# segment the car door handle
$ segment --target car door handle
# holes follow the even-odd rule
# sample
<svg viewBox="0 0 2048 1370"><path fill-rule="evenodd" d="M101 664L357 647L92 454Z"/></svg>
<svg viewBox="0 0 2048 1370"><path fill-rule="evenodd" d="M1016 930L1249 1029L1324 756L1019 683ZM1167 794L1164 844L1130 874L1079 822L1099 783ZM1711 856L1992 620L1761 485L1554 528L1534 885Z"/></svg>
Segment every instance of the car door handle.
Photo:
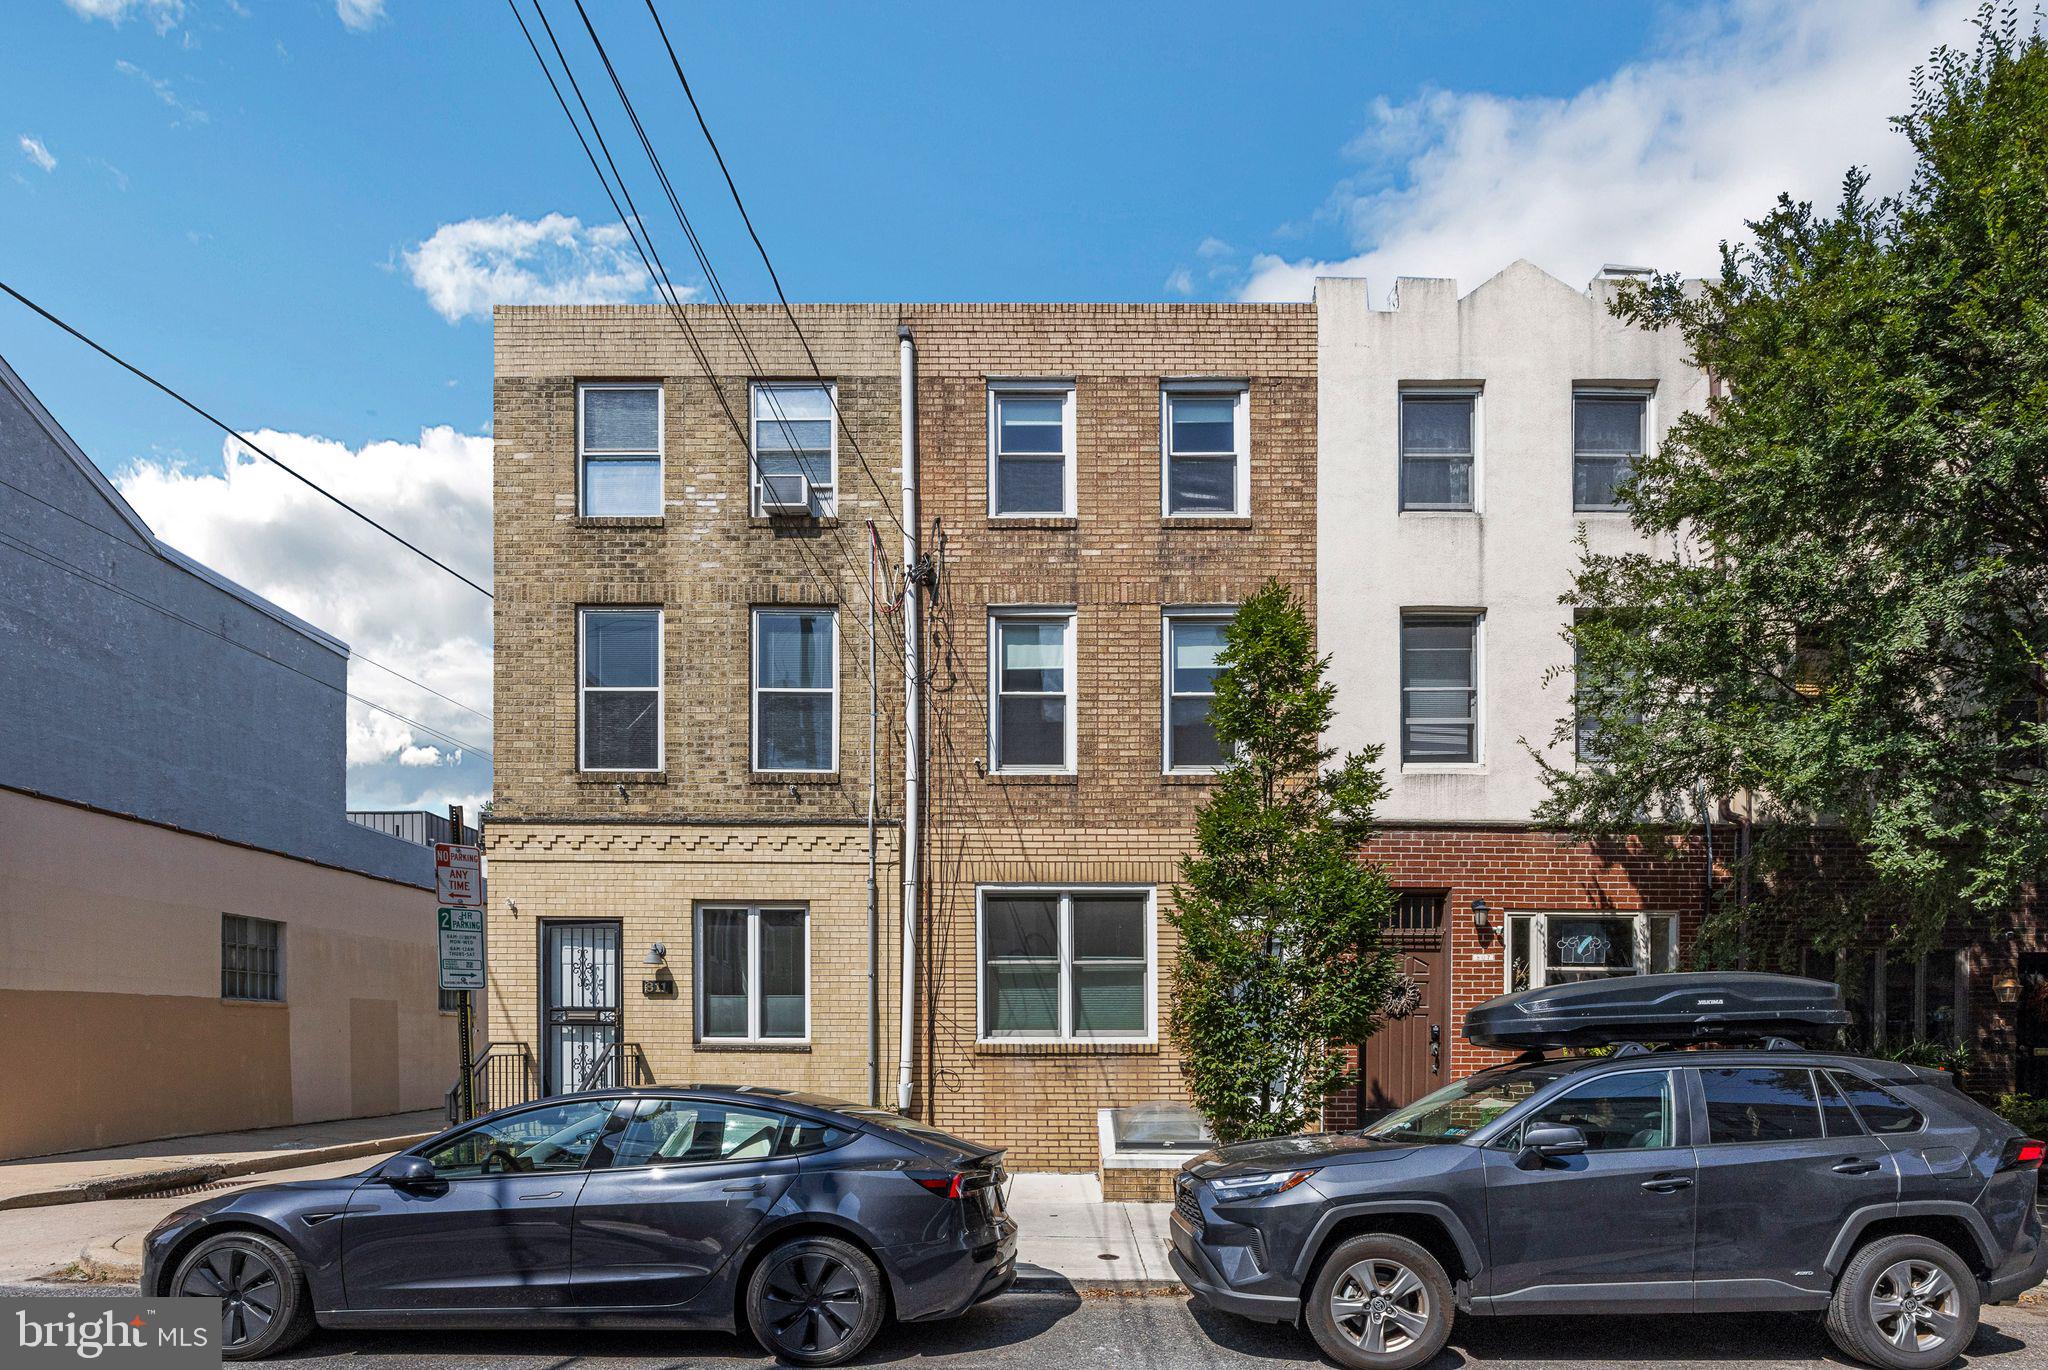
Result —
<svg viewBox="0 0 2048 1370"><path fill-rule="evenodd" d="M562 1191L558 1190L542 1193L535 1193L518 1195L520 1201L530 1202L557 1199L562 1197Z"/></svg>
<svg viewBox="0 0 2048 1370"><path fill-rule="evenodd" d="M756 1180L750 1182L730 1184L723 1187L723 1192L732 1193L757 1193L765 1189L767 1183L763 1180Z"/></svg>
<svg viewBox="0 0 2048 1370"><path fill-rule="evenodd" d="M1846 1175L1858 1175L1873 1172L1880 1168L1879 1162L1863 1160L1859 1158L1846 1158L1831 1167L1835 1172Z"/></svg>
<svg viewBox="0 0 2048 1370"><path fill-rule="evenodd" d="M1661 1176L1642 1183L1641 1188L1647 1191L1660 1194L1678 1192L1693 1186L1693 1179L1681 1176Z"/></svg>

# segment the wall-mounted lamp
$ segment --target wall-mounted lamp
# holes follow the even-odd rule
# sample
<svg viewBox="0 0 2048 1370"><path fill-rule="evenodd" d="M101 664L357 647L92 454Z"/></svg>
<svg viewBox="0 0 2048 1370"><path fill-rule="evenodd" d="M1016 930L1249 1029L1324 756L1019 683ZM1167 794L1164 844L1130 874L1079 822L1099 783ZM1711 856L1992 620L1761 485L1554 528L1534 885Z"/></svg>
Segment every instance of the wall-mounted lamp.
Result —
<svg viewBox="0 0 2048 1370"><path fill-rule="evenodd" d="M1493 927L1490 907L1483 898L1475 897L1470 904L1474 929L1482 933L1488 931Z"/></svg>
<svg viewBox="0 0 2048 1370"><path fill-rule="evenodd" d="M650 947L643 958L643 964L649 966L660 966L666 963L666 945L661 942L654 942Z"/></svg>
<svg viewBox="0 0 2048 1370"><path fill-rule="evenodd" d="M2021 983L2017 977L2010 975L2000 975L1994 982L1994 998L2002 1006L2011 1006L2018 1002L2021 992Z"/></svg>
<svg viewBox="0 0 2048 1370"><path fill-rule="evenodd" d="M510 913L514 916L518 916L519 910L516 900L507 899L507 907Z"/></svg>
<svg viewBox="0 0 2048 1370"><path fill-rule="evenodd" d="M627 787L624 782L615 782L615 788L620 802L625 803L629 801L629 792Z"/></svg>

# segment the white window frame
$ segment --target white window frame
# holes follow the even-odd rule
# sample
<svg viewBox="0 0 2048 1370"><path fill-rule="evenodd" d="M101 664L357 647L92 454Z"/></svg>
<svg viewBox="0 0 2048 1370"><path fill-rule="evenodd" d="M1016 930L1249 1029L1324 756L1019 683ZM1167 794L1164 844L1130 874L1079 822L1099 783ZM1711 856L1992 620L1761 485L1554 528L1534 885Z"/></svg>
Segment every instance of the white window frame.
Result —
<svg viewBox="0 0 2048 1370"><path fill-rule="evenodd" d="M990 608L987 638L989 719L988 766L990 774L1076 774L1078 728L1077 678L1078 674L1078 612L1073 606L1003 606ZM1065 760L1058 766L1008 766L1000 764L1001 707L1004 696L1001 685L1000 624L1017 620L1065 621L1064 697L1066 704ZM1052 697L1032 693L1019 698Z"/></svg>
<svg viewBox="0 0 2048 1370"><path fill-rule="evenodd" d="M665 388L661 382L643 381L639 382L579 382L576 387L577 480L577 507L579 516L611 518L661 518L665 512ZM592 391L651 390L655 392L657 425L655 446L651 453L642 449L607 450L593 454L585 446L585 395ZM624 459L643 460L651 455L656 462L655 505L652 511L644 513L592 515L589 511L587 493L587 472L591 460Z"/></svg>
<svg viewBox="0 0 2048 1370"><path fill-rule="evenodd" d="M1661 910L1621 911L1606 909L1513 910L1505 916L1502 927L1502 984L1504 993L1514 991L1513 922L1524 919L1529 922L1531 955L1528 989L1541 988L1549 983L1550 953L1548 929L1550 917L1631 919L1637 975L1659 973L1652 965L1651 924L1656 921L1665 924L1673 966L1680 960L1680 914Z"/></svg>
<svg viewBox="0 0 2048 1370"><path fill-rule="evenodd" d="M1171 606L1162 611L1161 636L1161 765L1163 775L1214 775L1222 768L1211 766L1176 766L1173 762L1172 729L1172 704L1177 695L1173 681L1173 628L1177 622L1216 622L1228 626L1238 609L1234 605ZM1204 696L1190 694L1183 697L1195 698ZM1213 690L1207 697L1213 701Z"/></svg>
<svg viewBox="0 0 2048 1370"><path fill-rule="evenodd" d="M1432 515L1470 515L1482 513L1484 500L1484 442L1485 400L1483 387L1477 384L1402 384L1397 391L1396 431L1396 480L1397 512L1401 514ZM1411 399L1471 399L1472 409L1470 503L1465 507L1411 506L1407 503L1405 433L1406 400Z"/></svg>
<svg viewBox="0 0 2048 1370"><path fill-rule="evenodd" d="M1240 380L1209 380L1190 378L1162 381L1160 397L1160 510L1162 518L1194 520L1249 517L1250 510L1250 483L1249 382ZM1232 508L1225 510L1203 511L1174 511L1171 507L1171 469L1174 456L1172 449L1171 401L1177 395L1234 399L1233 430L1235 476ZM1222 454L1190 454L1190 459L1215 458Z"/></svg>
<svg viewBox="0 0 2048 1370"><path fill-rule="evenodd" d="M837 609L819 606L777 605L755 607L750 616L749 667L750 691L750 768L758 774L818 775L835 773L839 770L840 748L840 628ZM831 720L830 765L823 769L768 768L760 764L760 696L764 693L793 694L816 694L822 692L812 688L766 687L760 684L759 649L762 617L776 616L823 615L831 622L832 648L830 671Z"/></svg>
<svg viewBox="0 0 2048 1370"><path fill-rule="evenodd" d="M1581 506L1577 503L1577 470L1579 455L1576 440L1576 405L1580 398L1623 398L1639 400L1643 403L1640 461L1648 460L1654 450L1656 427L1656 388L1652 385L1617 385L1575 384L1572 388L1568 425L1570 461L1568 494L1574 515L1591 515L1628 514L1629 510L1623 505Z"/></svg>
<svg viewBox="0 0 2048 1370"><path fill-rule="evenodd" d="M1396 747L1402 772L1421 774L1483 771L1486 766L1486 611L1482 608L1410 606L1398 610L1395 660L1397 700ZM1407 760L1406 753L1408 716L1406 709L1408 690L1404 683L1405 627L1409 619L1451 618L1456 617L1473 619L1473 736L1472 759L1464 761Z"/></svg>
<svg viewBox="0 0 2048 1370"><path fill-rule="evenodd" d="M710 1044L808 1045L812 1039L812 912L807 901L757 901L705 899L695 904L692 921L695 1041ZM772 1037L761 1034L762 977L760 963L760 924L762 912L794 910L802 914L802 951L804 1027L800 1037ZM707 1030L704 1008L706 977L704 973L704 916L707 911L744 911L747 916L746 960L747 1006L747 1033L743 1036L713 1036Z"/></svg>
<svg viewBox="0 0 2048 1370"><path fill-rule="evenodd" d="M1076 508L1076 383L1063 379L991 379L987 383L986 414L987 440L987 505L989 518L1025 520L1074 517ZM1062 395L1062 426L1063 507L1057 511L1001 512L999 508L998 466L1000 431L998 419L998 400L1003 395Z"/></svg>
<svg viewBox="0 0 2048 1370"><path fill-rule="evenodd" d="M575 685L577 702L576 758L578 771L591 774L657 774L665 770L665 613L660 607L628 605L588 605L577 608L577 640ZM588 622L591 616L617 613L650 613L654 615L657 633L657 648L654 692L656 697L656 753L653 766L642 768L596 768L586 765L587 725L585 699L590 692L644 693L647 687L604 687L587 685L585 668Z"/></svg>
<svg viewBox="0 0 2048 1370"><path fill-rule="evenodd" d="M219 956L221 971L221 999L228 1002L245 1003L285 1003L287 987L286 976L286 925L283 921L251 915L224 912L221 916ZM276 991L273 995L229 994L227 984L228 922L230 918L239 920L245 927L259 925L275 928L275 969L272 973ZM254 944L244 941L235 944L245 950L252 948ZM240 973L245 976L254 974L245 967Z"/></svg>
<svg viewBox="0 0 2048 1370"><path fill-rule="evenodd" d="M1156 885L1086 884L993 884L977 886L974 924L975 1030L977 1044L1060 1042L1152 1044L1157 1042L1158 928ZM1108 1033L1077 1033L1072 1030L1073 896L1112 895L1143 895L1145 900L1145 950L1144 1031L1140 1034ZM1055 1033L1015 1033L989 1035L985 1002L987 983L984 929L986 902L989 896L1019 895L1049 897L1058 900L1057 933L1059 940L1057 997L1059 1027Z"/></svg>
<svg viewBox="0 0 2048 1370"><path fill-rule="evenodd" d="M753 517L762 517L759 429L762 422L780 423L791 422L786 416L764 420L756 414L756 399L764 392L824 389L828 400L830 434L827 457L831 477L821 498L815 483L811 488L815 517L835 517L838 472L837 445L839 433L839 412L836 381L756 381L750 382L748 400L750 458L749 462L750 512Z"/></svg>

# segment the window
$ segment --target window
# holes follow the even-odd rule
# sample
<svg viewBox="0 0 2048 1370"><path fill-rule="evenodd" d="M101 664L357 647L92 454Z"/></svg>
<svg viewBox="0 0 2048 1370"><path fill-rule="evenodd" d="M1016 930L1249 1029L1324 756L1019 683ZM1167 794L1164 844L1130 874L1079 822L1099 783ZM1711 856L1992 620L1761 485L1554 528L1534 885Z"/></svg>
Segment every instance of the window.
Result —
<svg viewBox="0 0 2048 1370"><path fill-rule="evenodd" d="M1854 1106L1864 1125L1873 1133L1891 1134L1918 1131L1923 1124L1921 1116L1913 1109L1888 1092L1847 1072L1827 1070L1826 1077L1842 1091Z"/></svg>
<svg viewBox="0 0 2048 1370"><path fill-rule="evenodd" d="M776 1113L697 1100L656 1098L639 1101L632 1118L612 1148L613 1169L764 1159L774 1155L787 1118Z"/></svg>
<svg viewBox="0 0 2048 1370"><path fill-rule="evenodd" d="M755 644L753 769L766 772L831 772L837 769L837 689L836 616L831 610L755 611Z"/></svg>
<svg viewBox="0 0 2048 1370"><path fill-rule="evenodd" d="M995 711L992 727L993 770L1004 772L1064 772L1073 770L1072 704L1073 684L1072 658L1073 614L993 613L991 631Z"/></svg>
<svg viewBox="0 0 2048 1370"><path fill-rule="evenodd" d="M1802 947L1796 967L1800 974L1835 981L1841 988L1852 1022L1847 1032L1852 1045L1872 1047L1899 1047L1917 1041L1948 1045L1967 1040L1968 975L1965 950L1941 949L1918 959L1890 949L1845 949L1830 961Z"/></svg>
<svg viewBox="0 0 2048 1370"><path fill-rule="evenodd" d="M658 517L662 515L662 387L655 385L592 384L579 386L579 459L582 514L594 517Z"/></svg>
<svg viewBox="0 0 2048 1370"><path fill-rule="evenodd" d="M1672 1084L1669 1071L1642 1071L1603 1076L1570 1090L1538 1107L1523 1120L1522 1126L1553 1125L1575 1127L1585 1135L1588 1151L1658 1149L1676 1145Z"/></svg>
<svg viewBox="0 0 2048 1370"><path fill-rule="evenodd" d="M1224 647L1230 616L1173 611L1166 614L1165 705L1166 771L1171 772L1198 772L1216 770L1227 759L1209 720L1216 678L1221 671L1217 660Z"/></svg>
<svg viewBox="0 0 2048 1370"><path fill-rule="evenodd" d="M1221 389L1174 383L1163 389L1164 514L1168 516L1226 516L1248 514L1248 447L1247 392L1242 385Z"/></svg>
<svg viewBox="0 0 2048 1370"><path fill-rule="evenodd" d="M221 928L222 997L228 1000L283 1001L282 923L257 918L223 914Z"/></svg>
<svg viewBox="0 0 2048 1370"><path fill-rule="evenodd" d="M829 384L755 383L751 388L753 514L760 515L762 507L760 482L763 476L802 474L809 480L810 511L813 516L830 516L835 510L836 472L836 429L835 392Z"/></svg>
<svg viewBox="0 0 2048 1370"><path fill-rule="evenodd" d="M982 971L980 1018L982 1038L1089 1039L1150 1040L1152 1029L1152 903L1149 891L985 891L981 892L978 942Z"/></svg>
<svg viewBox="0 0 2048 1370"><path fill-rule="evenodd" d="M808 1039L808 930L804 906L709 905L698 908L697 965L699 1037L704 1040L755 1041L800 1041Z"/></svg>
<svg viewBox="0 0 2048 1370"><path fill-rule="evenodd" d="M579 766L586 771L648 772L662 769L662 616L659 610L588 610L580 612L581 644L580 649Z"/></svg>
<svg viewBox="0 0 2048 1370"><path fill-rule="evenodd" d="M1067 384L992 388L990 394L991 466L991 514L996 515L1064 516L1073 513L1073 388Z"/></svg>
<svg viewBox="0 0 2048 1370"><path fill-rule="evenodd" d="M1400 399L1400 507L1405 510L1471 511L1474 506L1474 455L1477 397L1474 393L1403 392Z"/></svg>
<svg viewBox="0 0 2048 1370"><path fill-rule="evenodd" d="M1402 753L1403 762L1446 763L1475 762L1478 755L1477 721L1479 616L1474 614L1412 614L1403 616L1401 628Z"/></svg>
<svg viewBox="0 0 2048 1370"><path fill-rule="evenodd" d="M1582 512L1621 509L1617 489L1631 476L1635 460L1643 454L1648 413L1648 395L1641 393L1581 391L1574 394L1574 509Z"/></svg>
<svg viewBox="0 0 2048 1370"><path fill-rule="evenodd" d="M1823 1137L1821 1116L1810 1071L1804 1068L1705 1068L1698 1072L1707 1099L1708 1143L1779 1142Z"/></svg>
<svg viewBox="0 0 2048 1370"><path fill-rule="evenodd" d="M486 1121L422 1153L440 1179L460 1179L492 1175L581 1170L614 1110L616 1100L602 1099L545 1106Z"/></svg>
<svg viewBox="0 0 2048 1370"><path fill-rule="evenodd" d="M1674 913L1601 914L1568 912L1511 913L1507 916L1505 986L1509 992L1540 986L1645 973L1665 973L1677 969L1678 921Z"/></svg>

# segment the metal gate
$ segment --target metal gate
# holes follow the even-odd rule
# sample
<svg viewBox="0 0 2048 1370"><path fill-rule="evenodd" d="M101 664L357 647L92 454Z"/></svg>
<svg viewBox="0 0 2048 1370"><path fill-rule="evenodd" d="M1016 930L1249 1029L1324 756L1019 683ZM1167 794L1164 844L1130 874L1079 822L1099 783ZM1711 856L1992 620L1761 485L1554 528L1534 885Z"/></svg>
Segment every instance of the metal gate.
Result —
<svg viewBox="0 0 2048 1370"><path fill-rule="evenodd" d="M1425 1096L1448 1080L1447 1001L1448 987L1444 982L1445 894L1405 892L1399 895L1393 917L1383 931L1383 944L1392 951L1400 977L1377 1031L1362 1045L1357 1099L1359 1120L1363 1123Z"/></svg>
<svg viewBox="0 0 2048 1370"><path fill-rule="evenodd" d="M614 921L545 922L542 928L542 967L543 1089L548 1095L614 1085L620 1028L621 925ZM585 1079L601 1061L604 1066L598 1079Z"/></svg>

